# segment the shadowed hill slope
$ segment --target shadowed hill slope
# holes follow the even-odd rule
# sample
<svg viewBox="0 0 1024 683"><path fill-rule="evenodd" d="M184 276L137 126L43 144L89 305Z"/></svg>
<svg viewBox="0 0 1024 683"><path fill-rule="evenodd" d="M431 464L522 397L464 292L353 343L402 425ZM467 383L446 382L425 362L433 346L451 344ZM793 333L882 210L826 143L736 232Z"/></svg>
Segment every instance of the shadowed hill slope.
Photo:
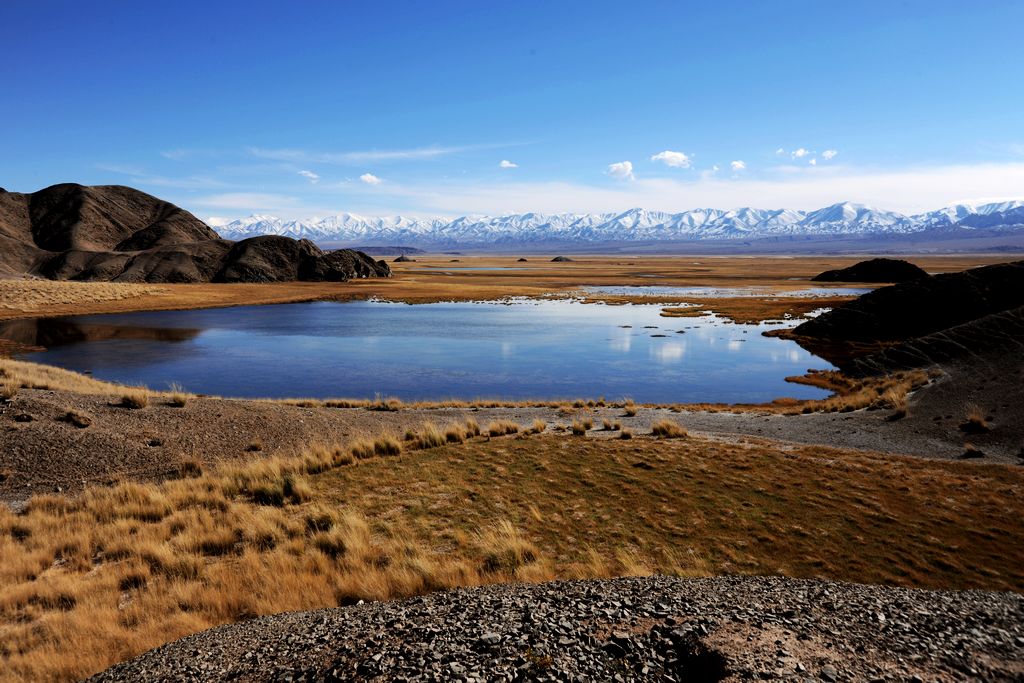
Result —
<svg viewBox="0 0 1024 683"><path fill-rule="evenodd" d="M1024 260L972 269L958 273L948 273L878 289L794 328L793 336L845 342L884 342L901 341L933 333L989 315L1024 305Z"/></svg>
<svg viewBox="0 0 1024 683"><path fill-rule="evenodd" d="M903 342L852 361L847 371L858 376L887 373L899 370L954 363L983 364L991 371L1005 370L1017 366L1024 357L1024 305L1017 308L984 316L975 320Z"/></svg>
<svg viewBox="0 0 1024 683"><path fill-rule="evenodd" d="M308 241L298 241L283 237L252 238L236 243L222 239L202 221L181 208L130 187L58 184L30 194L0 191L0 276L34 275L54 279L135 282L269 282L294 280L343 281L353 278L390 276L390 268L358 252L348 250L326 253Z"/></svg>

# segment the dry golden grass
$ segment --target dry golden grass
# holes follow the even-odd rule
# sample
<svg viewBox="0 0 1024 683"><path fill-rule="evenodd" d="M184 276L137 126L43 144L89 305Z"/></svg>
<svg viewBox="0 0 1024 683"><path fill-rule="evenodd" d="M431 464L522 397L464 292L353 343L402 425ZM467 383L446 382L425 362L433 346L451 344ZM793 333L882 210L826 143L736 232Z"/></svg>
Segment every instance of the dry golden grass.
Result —
<svg viewBox="0 0 1024 683"><path fill-rule="evenodd" d="M487 428L487 434L492 437L503 436L517 433L520 429L519 425L513 422L505 420L497 420L490 423Z"/></svg>
<svg viewBox="0 0 1024 683"><path fill-rule="evenodd" d="M689 436L687 430L676 422L669 419L665 419L654 422L651 426L652 434L657 437L666 438L681 438Z"/></svg>
<svg viewBox="0 0 1024 683"><path fill-rule="evenodd" d="M465 257L463 265L484 266L516 266L520 271L473 271L452 269L444 256L423 256L414 263L393 264L394 278L357 280L343 283L173 284L154 285L0 280L0 319L48 315L74 315L143 310L170 310L330 300L379 299L415 303L501 299L511 296L578 296L580 285L649 285L654 275L661 286L764 287L776 292L807 288L807 278L823 271L853 265L860 257L811 256L798 258L760 257L754 270L748 257L604 256L585 255L569 263L553 264L539 261L522 264L509 257ZM669 299L658 303L670 304L692 302L738 321L781 317L785 313L802 316L803 311L831 304L822 299L740 297L719 299ZM913 256L913 261L930 272L949 272L1007 260L1004 256L924 256ZM653 302L651 298L606 296L588 298L612 303Z"/></svg>
<svg viewBox="0 0 1024 683"><path fill-rule="evenodd" d="M186 406L189 398L189 396L179 384L174 383L170 387L168 401L169 406L181 408Z"/></svg>
<svg viewBox="0 0 1024 683"><path fill-rule="evenodd" d="M746 297L699 298L687 301L688 307L667 307L662 310L661 317L698 317L711 313L736 323L759 323L766 320L779 320L789 318L802 318L812 311L836 307L857 297L854 296L813 297Z"/></svg>
<svg viewBox="0 0 1024 683"><path fill-rule="evenodd" d="M426 544L458 544L496 516L509 520L535 546L557 576L572 576L590 561L589 548L615 565L618 552L625 551L649 570L688 574L767 573L938 588L982 588L1020 590L1024 585L1024 569L1008 551L1024 539L1024 473L1012 466L951 463L810 446L780 446L761 440L725 444L696 437L665 441L638 436L629 442L536 436L525 439L479 441L420 452L415 457L337 469L311 480L315 495L362 510L367 518L399 523Z"/></svg>
<svg viewBox="0 0 1024 683"><path fill-rule="evenodd" d="M0 280L0 308L16 312L37 312L65 306L85 306L123 301L140 297L160 295L167 292L167 288L151 285L97 282L93 283L81 282L38 280Z"/></svg>
<svg viewBox="0 0 1024 683"><path fill-rule="evenodd" d="M126 388L121 391L121 399L120 404L124 407L132 409L141 409L147 407L149 404L150 393L146 390L142 388Z"/></svg>
<svg viewBox="0 0 1024 683"><path fill-rule="evenodd" d="M36 496L23 513L0 512L0 680L77 680L127 657L181 635L260 614L414 595L437 589L494 582L596 577L657 571L683 574L766 573L935 588L1022 590L1024 568L1008 550L1024 543L1024 474L1011 466L964 465L757 441L726 443L697 439L574 440L544 435L515 439L477 439L413 452L401 458L380 458L373 440L341 446L317 445L291 459L267 459L157 484L124 483L108 488L91 488L79 497Z"/></svg>
<svg viewBox="0 0 1024 683"><path fill-rule="evenodd" d="M445 435L435 424L428 422L421 427L414 442L417 448L432 448L444 445L447 441Z"/></svg>
<svg viewBox="0 0 1024 683"><path fill-rule="evenodd" d="M9 401L13 399L17 394L22 385L12 380L4 380L0 385L0 400Z"/></svg>
<svg viewBox="0 0 1024 683"><path fill-rule="evenodd" d="M0 376L4 385L42 389L60 390L93 395L108 395L116 393L124 387L91 378L85 375L50 366L0 357Z"/></svg>
<svg viewBox="0 0 1024 683"><path fill-rule="evenodd" d="M182 479L156 484L124 483L111 488L91 488L78 497L35 496L20 515L0 509L0 680L76 680L160 643L213 625L280 611L349 604L360 599L391 599L448 587L517 579L530 580L551 575L535 547L500 516L465 538L453 552L413 539L401 524L371 523L358 510L341 506L311 488L310 479L356 463L355 452L370 466L402 451L398 440L386 435L345 448L317 446L292 459L269 459L208 473L184 461L181 466Z"/></svg>
<svg viewBox="0 0 1024 683"><path fill-rule="evenodd" d="M980 406L972 403L966 406L965 413L965 421L960 425L960 429L967 434L980 434L990 431L986 414Z"/></svg>

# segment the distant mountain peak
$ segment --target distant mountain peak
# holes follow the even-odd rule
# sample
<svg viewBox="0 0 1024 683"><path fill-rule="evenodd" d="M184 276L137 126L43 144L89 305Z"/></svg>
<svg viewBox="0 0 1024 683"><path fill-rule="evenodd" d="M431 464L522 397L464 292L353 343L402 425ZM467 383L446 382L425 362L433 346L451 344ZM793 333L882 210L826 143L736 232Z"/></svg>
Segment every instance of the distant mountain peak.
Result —
<svg viewBox="0 0 1024 683"><path fill-rule="evenodd" d="M299 221L285 221L277 217L256 215L214 227L229 240L266 234L333 242L368 244L411 244L434 247L458 244L534 244L548 242L580 243L752 239L779 237L849 236L868 235L908 235L932 229L961 228L965 230L999 227L1024 229L1024 200L1014 200L982 205L959 204L911 216L847 200L811 211L782 208L766 209L743 207L729 210L702 208L672 214L636 206L621 212L549 214L530 212L492 216L472 214L451 218L418 218L405 216L371 217L348 213Z"/></svg>

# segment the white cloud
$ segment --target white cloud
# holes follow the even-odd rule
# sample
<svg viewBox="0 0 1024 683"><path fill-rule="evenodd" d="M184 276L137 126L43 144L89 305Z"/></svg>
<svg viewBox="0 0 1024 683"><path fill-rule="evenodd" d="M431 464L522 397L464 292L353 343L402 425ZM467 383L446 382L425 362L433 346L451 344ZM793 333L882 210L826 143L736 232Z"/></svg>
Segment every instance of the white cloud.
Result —
<svg viewBox="0 0 1024 683"><path fill-rule="evenodd" d="M383 182L382 179L370 173L365 173L359 176L359 178L363 183L376 186L381 184Z"/></svg>
<svg viewBox="0 0 1024 683"><path fill-rule="evenodd" d="M320 163L360 165L365 163L416 160L427 160L469 151L507 147L512 145L495 145L433 146L392 150L372 150L337 152L312 151L297 149L269 149L254 147L245 148L248 154L256 157L296 163L311 162Z"/></svg>
<svg viewBox="0 0 1024 683"><path fill-rule="evenodd" d="M503 169L509 169L518 168L518 164L508 160L503 160L499 163L499 167Z"/></svg>
<svg viewBox="0 0 1024 683"><path fill-rule="evenodd" d="M720 167L716 164L711 167L712 172L717 173L720 169Z"/></svg>
<svg viewBox="0 0 1024 683"><path fill-rule="evenodd" d="M691 159L685 153L678 151L665 150L649 157L652 162L660 161L669 167L680 168L690 168L691 164Z"/></svg>
<svg viewBox="0 0 1024 683"><path fill-rule="evenodd" d="M676 212L699 207L734 208L744 206L812 210L847 200L905 213L914 213L962 202L971 203L1024 198L1024 162L1015 163L920 167L898 169L792 166L763 173L757 177L726 178L707 175L687 180L661 178L641 179L614 187L565 182L484 184L457 182L410 186L387 183L387 211L401 210L424 215L458 215L474 213L497 215L518 211L559 212L616 212L639 206L653 210Z"/></svg>
<svg viewBox="0 0 1024 683"><path fill-rule="evenodd" d="M746 165L744 161L740 160L735 160L730 162L730 166L732 170L738 172L746 169Z"/></svg>
<svg viewBox="0 0 1024 683"><path fill-rule="evenodd" d="M812 158L807 162L812 166L816 166L817 164L817 160L816 158Z"/></svg>
<svg viewBox="0 0 1024 683"><path fill-rule="evenodd" d="M275 194L253 193L225 193L201 197L189 200L190 204L206 207L211 207L221 209L230 209L248 212L267 210L279 211L284 208L297 206L298 200L294 197Z"/></svg>
<svg viewBox="0 0 1024 683"><path fill-rule="evenodd" d="M801 147L791 152L791 158L797 159L805 157L812 153L806 149Z"/></svg>
<svg viewBox="0 0 1024 683"><path fill-rule="evenodd" d="M834 157L838 155L838 151L833 149L829 149L822 152L821 156L826 160L830 160L834 158Z"/></svg>
<svg viewBox="0 0 1024 683"><path fill-rule="evenodd" d="M631 161L625 161L619 162L608 165L607 174L615 178L632 180L636 179L633 173L633 166Z"/></svg>
<svg viewBox="0 0 1024 683"><path fill-rule="evenodd" d="M306 170L300 170L297 174L306 178L313 184L318 183L320 179L319 175L313 172Z"/></svg>
<svg viewBox="0 0 1024 683"><path fill-rule="evenodd" d="M775 154L779 156L784 156L786 153L785 149L780 147L776 150Z"/></svg>

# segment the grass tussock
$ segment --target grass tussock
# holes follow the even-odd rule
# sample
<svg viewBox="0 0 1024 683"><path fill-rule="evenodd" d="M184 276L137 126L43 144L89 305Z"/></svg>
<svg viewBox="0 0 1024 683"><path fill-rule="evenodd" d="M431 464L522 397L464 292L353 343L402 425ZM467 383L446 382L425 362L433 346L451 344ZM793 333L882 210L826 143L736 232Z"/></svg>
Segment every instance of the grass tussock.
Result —
<svg viewBox="0 0 1024 683"><path fill-rule="evenodd" d="M520 429L519 425L513 422L505 420L498 420L490 423L487 428L487 434L492 437L504 436L518 433Z"/></svg>
<svg viewBox="0 0 1024 683"><path fill-rule="evenodd" d="M427 422L419 429L415 443L415 448L421 449L436 448L445 445L447 442L445 435L434 423Z"/></svg>
<svg viewBox="0 0 1024 683"><path fill-rule="evenodd" d="M631 429L623 427L620 431L619 438L623 440L629 440L633 438L633 433Z"/></svg>
<svg viewBox="0 0 1024 683"><path fill-rule="evenodd" d="M908 415L908 401L906 391L901 391L894 387L890 387L882 392L882 402L893 411L892 415L890 419L900 419Z"/></svg>
<svg viewBox="0 0 1024 683"><path fill-rule="evenodd" d="M173 383L170 388L167 402L171 407L182 408L186 406L189 398L189 396L179 384Z"/></svg>
<svg viewBox="0 0 1024 683"><path fill-rule="evenodd" d="M632 417L636 415L638 411L638 407L632 400L628 400L623 404L624 415L628 417Z"/></svg>
<svg viewBox="0 0 1024 683"><path fill-rule="evenodd" d="M530 429L530 433L534 434L538 434L542 433L546 430L547 426L547 421L540 419L536 419L532 424Z"/></svg>
<svg viewBox="0 0 1024 683"><path fill-rule="evenodd" d="M664 419L654 422L651 426L652 435L661 438L683 438L688 436L687 430L676 422L668 419Z"/></svg>
<svg viewBox="0 0 1024 683"><path fill-rule="evenodd" d="M965 416L965 420L960 426L960 430L968 434L982 434L991 430L988 422L988 418L982 408L976 404L970 404L966 407Z"/></svg>
<svg viewBox="0 0 1024 683"><path fill-rule="evenodd" d="M384 435L375 439L373 446L375 455L379 457L395 457L401 455L403 448L403 443L392 435Z"/></svg>
<svg viewBox="0 0 1024 683"><path fill-rule="evenodd" d="M16 397L21 387L21 385L15 381L8 379L0 382L0 400L5 401L11 401Z"/></svg>
<svg viewBox="0 0 1024 683"><path fill-rule="evenodd" d="M68 423L77 428L82 429L89 427L92 423L92 418L87 414L77 410L71 409L59 418L60 421Z"/></svg>
<svg viewBox="0 0 1024 683"><path fill-rule="evenodd" d="M365 407L369 410L377 411L394 412L400 410L404 405L402 401L396 398L391 398L378 396L373 402L370 403Z"/></svg>
<svg viewBox="0 0 1024 683"><path fill-rule="evenodd" d="M446 443L453 444L463 443L466 439L466 435L464 427L461 425L449 425L445 430L445 439Z"/></svg>
<svg viewBox="0 0 1024 683"><path fill-rule="evenodd" d="M150 397L149 391L141 388L122 389L120 404L123 407L131 409L141 409L145 408L149 405Z"/></svg>

